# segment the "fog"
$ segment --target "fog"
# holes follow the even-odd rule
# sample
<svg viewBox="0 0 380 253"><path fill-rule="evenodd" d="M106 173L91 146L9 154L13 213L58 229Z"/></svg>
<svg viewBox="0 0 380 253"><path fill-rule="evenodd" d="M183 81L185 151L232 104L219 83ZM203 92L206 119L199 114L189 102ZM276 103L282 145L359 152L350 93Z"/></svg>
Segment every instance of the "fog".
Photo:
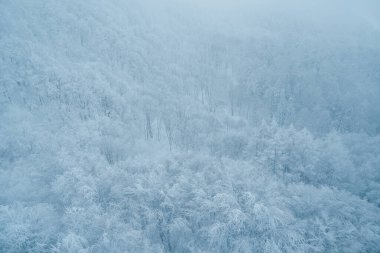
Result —
<svg viewBox="0 0 380 253"><path fill-rule="evenodd" d="M100 0L96 1L50 0L0 0L0 252L18 253L31 252L100 252L380 252L380 1L244 0Z"/></svg>

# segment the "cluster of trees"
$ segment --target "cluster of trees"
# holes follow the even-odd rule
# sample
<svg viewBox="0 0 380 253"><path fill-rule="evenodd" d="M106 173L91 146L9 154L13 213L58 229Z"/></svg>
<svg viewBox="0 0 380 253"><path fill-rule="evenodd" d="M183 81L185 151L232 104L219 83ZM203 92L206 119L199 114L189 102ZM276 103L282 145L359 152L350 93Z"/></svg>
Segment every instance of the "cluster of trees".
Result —
<svg viewBox="0 0 380 253"><path fill-rule="evenodd" d="M196 3L167 0L157 3L133 0L114 0L97 2L5 0L0 3L0 252L321 252L377 252L380 248L380 128L379 79L380 39L375 16L356 17L343 26L335 20L327 27L321 19L324 11L316 9L317 19L296 15L284 7L237 2L239 18L226 7Z"/></svg>
<svg viewBox="0 0 380 253"><path fill-rule="evenodd" d="M88 162L94 166L85 166L69 169L55 179L48 194L51 199L51 203L27 204L17 204L2 206L0 213L2 226L0 230L0 244L3 250L10 252L118 252L122 251L133 252L286 252L360 252L373 251L379 247L379 216L378 207L345 191L324 186L314 186L303 182L287 183L260 167L247 162L225 158L213 158L209 156L192 153L163 157L154 161L138 158L113 166L109 166L93 156Z"/></svg>

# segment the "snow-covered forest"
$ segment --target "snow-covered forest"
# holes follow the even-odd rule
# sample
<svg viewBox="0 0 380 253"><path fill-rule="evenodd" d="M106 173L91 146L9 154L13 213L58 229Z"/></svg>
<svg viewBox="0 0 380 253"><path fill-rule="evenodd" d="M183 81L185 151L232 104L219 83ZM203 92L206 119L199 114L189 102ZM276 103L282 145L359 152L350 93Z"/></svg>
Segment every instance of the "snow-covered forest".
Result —
<svg viewBox="0 0 380 253"><path fill-rule="evenodd" d="M380 2L376 0L155 0L0 0L0 253L52 253L235 252L380 252Z"/></svg>

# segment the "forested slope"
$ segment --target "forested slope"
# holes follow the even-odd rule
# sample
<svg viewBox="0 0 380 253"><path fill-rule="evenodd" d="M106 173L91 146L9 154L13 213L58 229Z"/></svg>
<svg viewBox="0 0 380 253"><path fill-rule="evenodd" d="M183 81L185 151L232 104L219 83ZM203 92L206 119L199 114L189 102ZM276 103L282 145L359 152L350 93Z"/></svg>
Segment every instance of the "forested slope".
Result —
<svg viewBox="0 0 380 253"><path fill-rule="evenodd" d="M378 252L380 247L380 5L375 1L276 1L106 0L91 1L55 0L0 0L0 252Z"/></svg>

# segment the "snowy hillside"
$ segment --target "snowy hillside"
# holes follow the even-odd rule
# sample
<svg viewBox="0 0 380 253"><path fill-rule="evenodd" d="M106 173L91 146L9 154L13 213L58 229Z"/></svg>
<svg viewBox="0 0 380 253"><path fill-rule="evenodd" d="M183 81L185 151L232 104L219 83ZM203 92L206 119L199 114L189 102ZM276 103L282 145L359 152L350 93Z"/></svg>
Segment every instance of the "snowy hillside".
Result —
<svg viewBox="0 0 380 253"><path fill-rule="evenodd" d="M18 253L31 252L93 253L118 252L380 252L380 5L377 1L247 0L162 0L158 1L146 0L0 0L0 252Z"/></svg>

